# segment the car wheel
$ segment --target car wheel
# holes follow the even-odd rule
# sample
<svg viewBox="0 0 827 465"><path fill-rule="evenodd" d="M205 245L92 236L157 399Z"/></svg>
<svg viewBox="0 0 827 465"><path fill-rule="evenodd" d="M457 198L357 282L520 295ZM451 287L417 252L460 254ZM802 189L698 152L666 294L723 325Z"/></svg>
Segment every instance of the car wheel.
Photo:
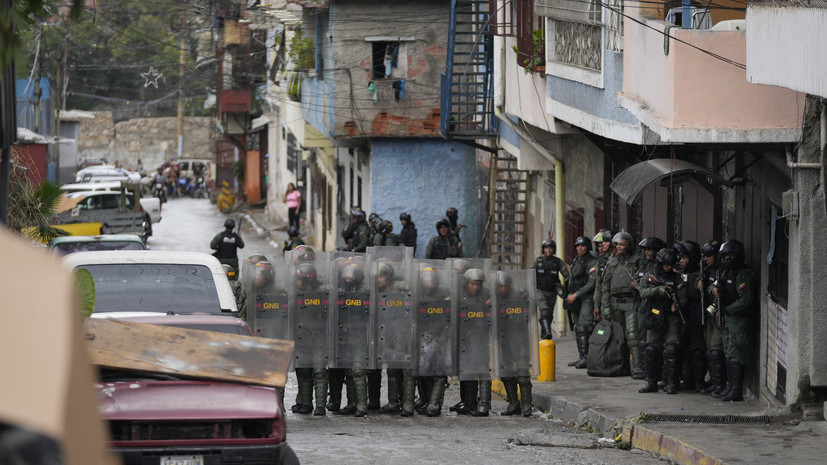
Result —
<svg viewBox="0 0 827 465"><path fill-rule="evenodd" d="M299 460L292 448L287 444L282 463L284 465L300 465Z"/></svg>

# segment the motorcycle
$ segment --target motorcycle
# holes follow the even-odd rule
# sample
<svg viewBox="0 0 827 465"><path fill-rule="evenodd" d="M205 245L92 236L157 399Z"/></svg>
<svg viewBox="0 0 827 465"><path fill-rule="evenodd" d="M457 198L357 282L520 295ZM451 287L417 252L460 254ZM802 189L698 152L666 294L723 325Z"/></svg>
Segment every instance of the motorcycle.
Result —
<svg viewBox="0 0 827 465"><path fill-rule="evenodd" d="M159 198L162 204L167 202L167 198L165 186L162 182L156 182L154 184L152 193L153 197Z"/></svg>
<svg viewBox="0 0 827 465"><path fill-rule="evenodd" d="M187 193L193 198L210 198L210 192L206 182L203 176L197 176L187 187Z"/></svg>

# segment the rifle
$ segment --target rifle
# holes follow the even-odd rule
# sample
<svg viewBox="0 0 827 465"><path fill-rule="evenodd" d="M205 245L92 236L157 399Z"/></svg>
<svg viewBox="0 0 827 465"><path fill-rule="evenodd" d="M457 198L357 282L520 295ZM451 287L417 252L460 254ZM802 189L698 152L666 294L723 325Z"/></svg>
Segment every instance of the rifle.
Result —
<svg viewBox="0 0 827 465"><path fill-rule="evenodd" d="M715 324L717 328L723 331L725 327L725 319L723 313L723 309L720 300L720 291L719 296L715 300L715 304L717 308L717 312L715 314Z"/></svg>
<svg viewBox="0 0 827 465"><path fill-rule="evenodd" d="M705 292L705 280L703 267L704 262L702 258L700 265L700 273L699 275L701 279L700 301L701 313L701 326L705 326L705 309L706 309L704 296Z"/></svg>
<svg viewBox="0 0 827 465"><path fill-rule="evenodd" d="M686 319L682 313L680 305L677 299L677 289L675 283L670 281L668 282L663 282L659 281L656 277L651 274L648 274L648 279L652 282L659 284L665 285L667 289L667 294L671 297L672 303L675 307L676 311L680 317L683 324L686 324Z"/></svg>

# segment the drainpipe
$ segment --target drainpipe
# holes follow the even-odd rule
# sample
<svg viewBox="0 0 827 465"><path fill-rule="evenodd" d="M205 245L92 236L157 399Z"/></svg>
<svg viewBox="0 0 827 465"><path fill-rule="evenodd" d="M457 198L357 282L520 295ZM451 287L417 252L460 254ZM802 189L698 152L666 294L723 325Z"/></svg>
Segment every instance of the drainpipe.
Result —
<svg viewBox="0 0 827 465"><path fill-rule="evenodd" d="M823 165L820 163L798 163L793 161L792 151L788 146L786 153L787 167L794 169L820 169ZM827 119L822 111L821 128L821 153L823 157L825 146L825 141L827 138Z"/></svg>
<svg viewBox="0 0 827 465"><path fill-rule="evenodd" d="M557 256L565 262L565 246L566 242L565 231L565 225L564 178L563 165L561 160L547 149L535 141L531 135L514 123L504 114L499 106L494 106L495 116L504 124L513 130L525 141L541 154L552 161L554 165L555 181L555 224L554 228L555 232L557 246ZM554 317L557 324L557 331L560 336L564 336L567 331L566 314L562 304L562 300L558 298L559 301L556 309L559 314Z"/></svg>

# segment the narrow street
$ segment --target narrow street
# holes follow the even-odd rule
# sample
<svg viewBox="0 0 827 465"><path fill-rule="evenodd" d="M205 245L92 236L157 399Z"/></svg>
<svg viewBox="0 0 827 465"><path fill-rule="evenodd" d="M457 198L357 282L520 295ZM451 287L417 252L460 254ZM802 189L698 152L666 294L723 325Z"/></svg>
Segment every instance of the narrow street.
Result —
<svg viewBox="0 0 827 465"><path fill-rule="evenodd" d="M505 410L506 402L495 394L492 400L494 414L486 418L464 417L448 411L448 407L459 401L458 385L452 384L447 391L442 416L433 418L418 415L408 418L371 412L365 419L328 414L324 417L295 414L289 411L296 394L295 374L289 373L286 391L288 441L303 464L344 464L474 463L478 464L529 463L603 464L622 465L664 463L648 454L625 451L609 446L598 448L598 435L581 429L567 428L562 422L549 419L539 411L533 418L499 416L498 412ZM209 243L213 236L222 230L226 216L207 200L182 198L171 200L163 206L163 220L154 225L154 234L148 243L153 250L210 252ZM257 229L248 221L244 221L241 230L246 246L239 254L240 259L259 252L272 259L279 259L282 253L263 231ZM228 215L237 221L243 214ZM383 391L383 403L387 400Z"/></svg>

